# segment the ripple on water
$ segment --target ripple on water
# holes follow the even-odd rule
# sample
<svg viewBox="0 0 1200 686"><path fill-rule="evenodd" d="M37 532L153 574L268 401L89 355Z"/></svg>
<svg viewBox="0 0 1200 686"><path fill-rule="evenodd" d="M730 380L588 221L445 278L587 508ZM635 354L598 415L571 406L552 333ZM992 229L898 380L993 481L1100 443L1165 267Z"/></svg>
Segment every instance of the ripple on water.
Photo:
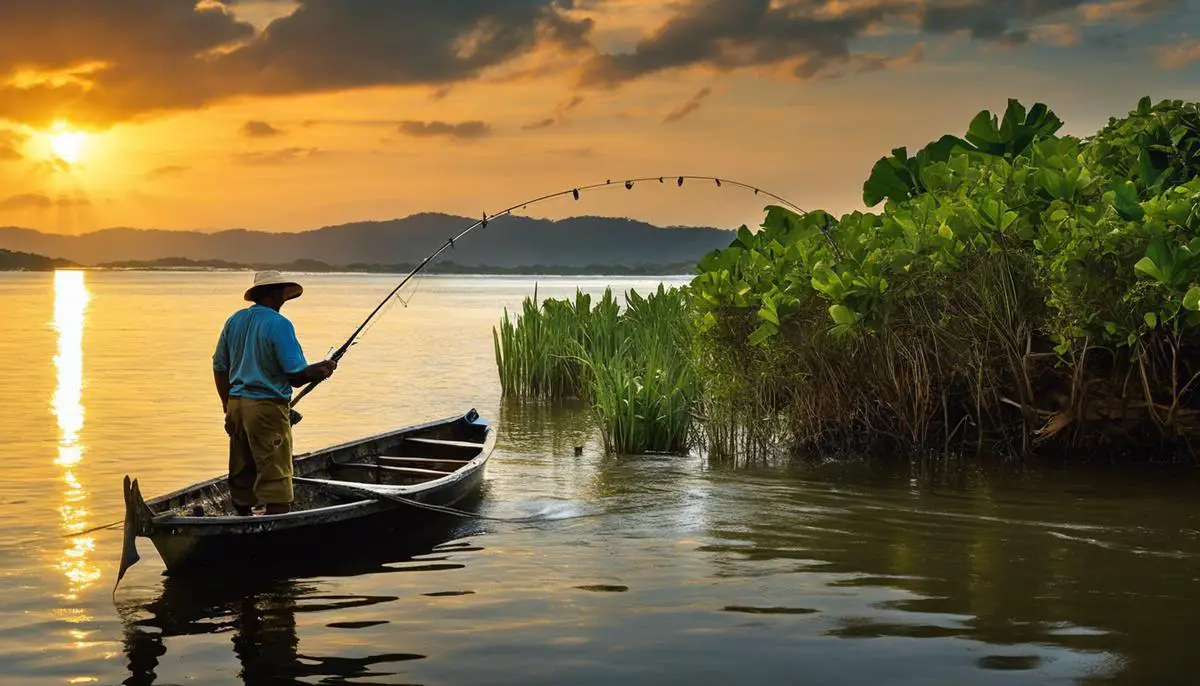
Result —
<svg viewBox="0 0 1200 686"><path fill-rule="evenodd" d="M981 669L1008 671L1030 670L1039 667L1045 661L1040 656L1034 655L988 655L978 659L976 663Z"/></svg>
<svg viewBox="0 0 1200 686"><path fill-rule="evenodd" d="M120 546L119 530L99 532L89 558L106 578L70 598L59 531L62 485L48 476L58 438L52 413L54 338L45 321L54 304L53 281L33 274L17 300L3 292L10 275L0 275L0 310L6 317L0 358L42 361L9 367L0 384L22 389L29 422L10 421L0 449L6 469L0 511L0 666L14 683L63 683L82 676L105 684L432 683L612 684L721 683L921 686L925 684L1134 686L1177 682L1196 671L1194 638L1200 630L1195 564L1200 528L1192 487L1095 488L1090 473L1047 474L1013 485L984 475L930 482L874 462L734 470L692 458L605 458L587 414L503 404L494 368L491 329L500 315L495 297L517 307L534 280L445 278L400 316L384 318L330 391L314 394L296 440L304 450L475 407L501 430L482 505L484 514L543 519L535 524L480 523L469 535L488 535L486 549L460 532L425 555L342 560L325 577L294 570L295 579L245 584L233 573L192 584L161 578L150 547L113 600L108 591ZM121 518L120 478L128 469L159 494L220 472L226 439L208 404L177 395L178 388L210 387L203 363L245 274L95 274L85 276L93 298L84 333L84 457L72 474L86 493L87 527ZM312 275L304 302L290 311L306 348L340 344L328 322L356 322L393 283L392 277ZM155 359L154 374L129 377L144 359ZM587 279L591 292L631 280ZM157 321L166 310L188 312L164 328ZM571 295L578 280L559 280L555 295Z"/></svg>

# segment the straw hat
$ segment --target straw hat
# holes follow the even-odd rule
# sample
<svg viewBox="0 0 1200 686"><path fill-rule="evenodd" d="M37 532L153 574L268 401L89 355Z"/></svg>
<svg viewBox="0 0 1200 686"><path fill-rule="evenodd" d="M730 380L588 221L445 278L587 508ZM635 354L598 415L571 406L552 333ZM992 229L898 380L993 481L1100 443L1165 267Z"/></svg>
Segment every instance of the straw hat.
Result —
<svg viewBox="0 0 1200 686"><path fill-rule="evenodd" d="M253 285L244 293L244 299L248 301L253 301L253 292L256 288L275 285L285 285L289 287L284 290L285 301L299 297L303 292L303 287L295 281L283 277L279 271L271 270L258 272L254 276Z"/></svg>

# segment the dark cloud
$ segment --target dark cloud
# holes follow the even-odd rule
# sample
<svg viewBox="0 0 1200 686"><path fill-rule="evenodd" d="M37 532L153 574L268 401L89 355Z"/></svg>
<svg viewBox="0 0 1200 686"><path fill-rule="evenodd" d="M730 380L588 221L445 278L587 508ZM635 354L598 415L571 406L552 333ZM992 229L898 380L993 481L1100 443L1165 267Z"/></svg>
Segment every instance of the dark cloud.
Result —
<svg viewBox="0 0 1200 686"><path fill-rule="evenodd" d="M848 57L848 41L887 15L887 5L868 5L831 18L812 13L818 4L803 0L791 0L773 5L769 0L703 0L688 4L652 34L638 42L633 52L613 55L597 55L584 70L583 83L591 85L610 86L665 70L703 64L723 70L797 60L796 71L814 73L827 63Z"/></svg>
<svg viewBox="0 0 1200 686"><path fill-rule="evenodd" d="M562 12L572 6L570 0L471 0L467 2L402 2L394 0L301 0L293 13L274 20L260 33L219 3L188 0L42 0L0 3L0 24L6 28L0 47L0 103L0 118L43 124L60 117L102 125L158 111L192 108L239 95L275 95L332 91L383 85L415 85L444 86L470 79L548 43L567 50L583 45L591 22L573 20ZM9 77L22 70L57 76L35 83L12 83Z"/></svg>
<svg viewBox="0 0 1200 686"><path fill-rule="evenodd" d="M860 52L859 40L869 40L876 29L902 27L909 34L964 34L977 40L1012 47L1046 38L1066 43L1073 36L1065 26L1050 36L1042 26L1049 24L1125 24L1168 11L1186 12L1188 0L659 0L672 14L626 53L604 54L591 45L596 20L580 17L578 12L603 5L602 0L302 0L277 3L280 15L260 30L238 17L238 10L270 0L40 0L0 1L0 118L39 125L64 117L78 124L104 126L165 111L198 108L229 98L327 92L379 86L426 86L438 97L446 97L454 87L535 53L541 68L515 70L519 79L582 66L582 84L604 88L672 69L701 66L720 71L760 67L784 68L798 78L816 78L900 63L895 57ZM893 49L901 54L921 36Z"/></svg>
<svg viewBox="0 0 1200 686"><path fill-rule="evenodd" d="M240 129L242 135L252 138L266 138L281 135L285 132L264 121L252 120L246 122Z"/></svg>
<svg viewBox="0 0 1200 686"><path fill-rule="evenodd" d="M712 93L712 89L707 86L696 93L685 102L667 114L663 121L665 123L669 123L678 122L693 113L701 107L703 103Z"/></svg>
<svg viewBox="0 0 1200 686"><path fill-rule="evenodd" d="M554 126L557 121L553 118L546 118L523 126L522 130L535 130L547 128Z"/></svg>
<svg viewBox="0 0 1200 686"><path fill-rule="evenodd" d="M671 69L704 66L724 72L740 68L785 65L795 77L805 79L839 74L856 67L855 71L872 70L913 61L911 51L897 56L853 53L850 42L865 37L873 29L895 25L910 26L925 34L965 34L974 39L1014 48L1028 42L1039 24L1053 18L1069 18L1082 22L1112 21L1168 11L1184 6L1185 0L842 0L693 0L679 4L679 9L660 26L640 40L630 53L595 54L584 67L581 82L585 86L608 87ZM1059 36L1067 35L1060 26Z"/></svg>
<svg viewBox="0 0 1200 686"><path fill-rule="evenodd" d="M244 164L253 165L275 165L286 164L311 158L325 153L317 148L290 147L278 150L241 153L235 157Z"/></svg>
<svg viewBox="0 0 1200 686"><path fill-rule="evenodd" d="M31 209L45 209L77 207L91 205L90 201L84 198L73 198L66 196L60 196L54 199L43 193L26 193L10 196L0 201L0 211L15 211Z"/></svg>
<svg viewBox="0 0 1200 686"><path fill-rule="evenodd" d="M439 121L404 121L399 124L398 131L409 136L422 137L428 137L441 136L466 139L486 137L492 133L492 126L482 121L474 120L457 123L451 123Z"/></svg>

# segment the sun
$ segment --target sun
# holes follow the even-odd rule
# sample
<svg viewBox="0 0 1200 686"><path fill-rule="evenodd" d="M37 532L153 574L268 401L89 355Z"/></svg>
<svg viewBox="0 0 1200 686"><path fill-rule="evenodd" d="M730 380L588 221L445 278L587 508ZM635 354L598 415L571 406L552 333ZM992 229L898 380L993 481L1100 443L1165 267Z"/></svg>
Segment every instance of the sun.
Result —
<svg viewBox="0 0 1200 686"><path fill-rule="evenodd" d="M49 139L50 149L54 157L70 165L78 164L81 158L84 147L87 141L87 135L84 131L73 130L65 126L56 127Z"/></svg>

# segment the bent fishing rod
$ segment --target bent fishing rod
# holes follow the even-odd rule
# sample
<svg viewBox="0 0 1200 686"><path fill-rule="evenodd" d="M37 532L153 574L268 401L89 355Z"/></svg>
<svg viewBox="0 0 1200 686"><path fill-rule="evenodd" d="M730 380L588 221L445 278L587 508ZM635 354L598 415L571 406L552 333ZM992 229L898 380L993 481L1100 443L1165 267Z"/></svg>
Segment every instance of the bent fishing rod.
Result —
<svg viewBox="0 0 1200 686"><path fill-rule="evenodd" d="M465 235L477 228L485 227L491 221L533 204L571 194L577 201L581 193L615 186L614 182L609 179L604 182L581 186L545 195L511 206L489 217L485 212L481 219L477 220L461 232L450 238L406 275L403 279L371 312L344 343L330 355L330 360L339 361L371 322L408 282L428 264ZM661 184L674 177L678 186L682 186L685 180L713 181L719 188L724 184L753 191L755 195L765 195L801 215L808 214L806 210L778 195L749 184L733 180L709 176L684 175L672 176L641 177L624 180L623 185L628 190L638 183L657 181ZM122 525L121 519L83 531L63 534L63 538L71 538ZM290 402L292 408L322 381L314 381L305 386ZM825 226L822 230L833 249L837 249ZM294 423L299 420L299 413L295 413ZM453 512L463 517L467 513Z"/></svg>
<svg viewBox="0 0 1200 686"><path fill-rule="evenodd" d="M490 216L484 212L481 218L457 234L449 238L435 251L425 258L401 280L397 286L374 308L344 343L329 356L330 361L339 362L371 322L410 280L447 249L452 248L458 240L477 228L485 228L489 222L532 204L570 195L577 201L581 193L615 186L611 178L604 182L580 186L544 195L513 205ZM765 195L801 215L807 214L806 210L778 195L739 181L709 176L681 175L631 178L623 181L624 188L630 191L636 183L656 181L663 185L667 179L675 178L677 186L682 186L685 180L713 181L719 188L724 184L753 191L755 195ZM324 380L309 382L289 403L292 408ZM823 230L832 247L836 248L825 229Z"/></svg>

